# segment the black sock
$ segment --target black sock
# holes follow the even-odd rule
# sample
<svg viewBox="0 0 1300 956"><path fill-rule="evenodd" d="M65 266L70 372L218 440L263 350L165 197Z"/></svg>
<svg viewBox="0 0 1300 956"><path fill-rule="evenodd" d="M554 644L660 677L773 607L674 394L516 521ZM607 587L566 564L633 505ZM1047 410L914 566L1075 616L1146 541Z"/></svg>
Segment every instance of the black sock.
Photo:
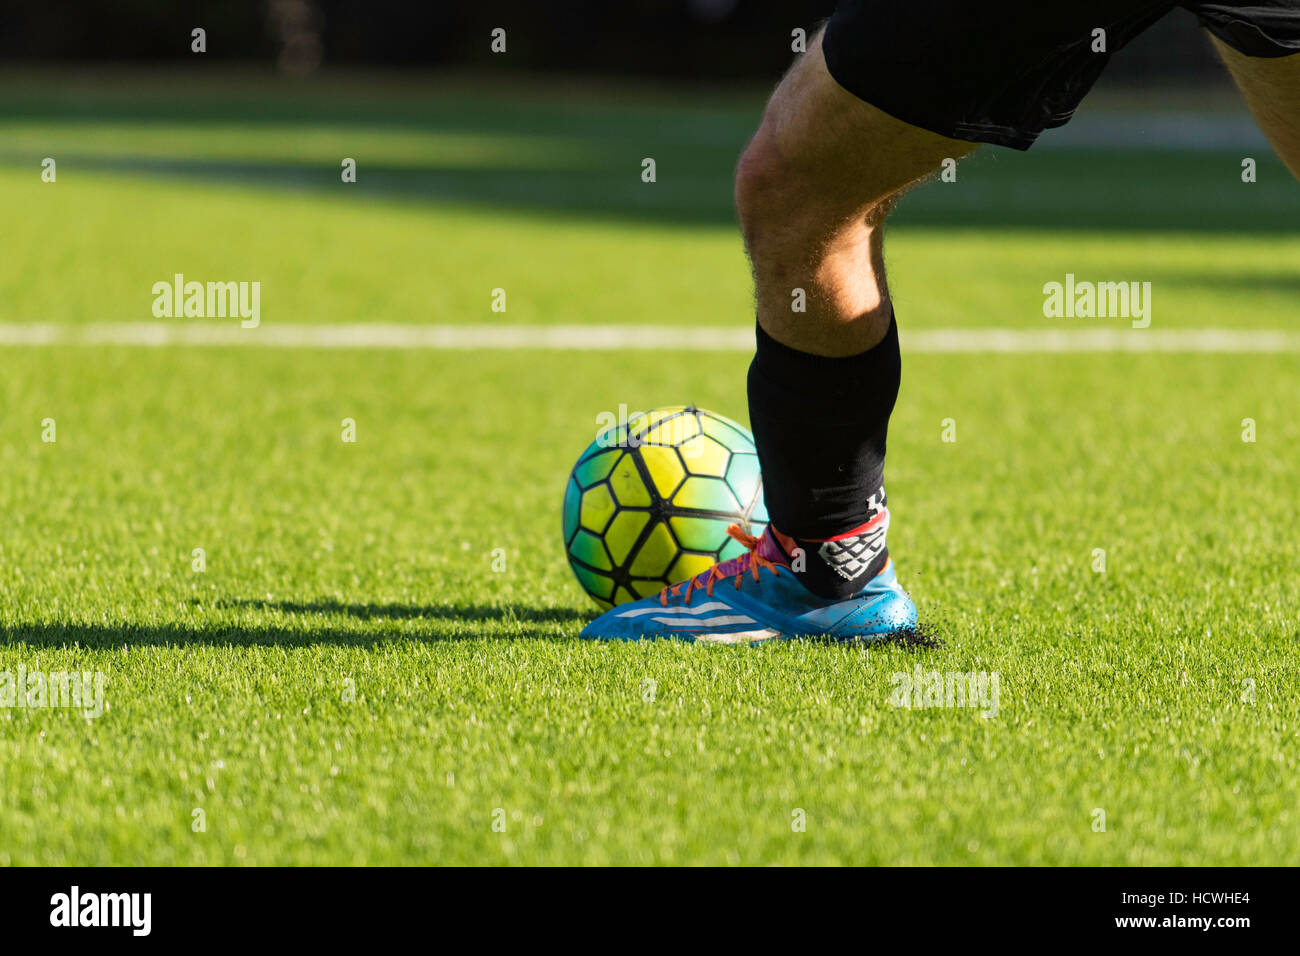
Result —
<svg viewBox="0 0 1300 956"><path fill-rule="evenodd" d="M811 592L829 598L845 597L862 588L887 562L886 533L889 519L883 484L887 426L900 385L901 364L896 325L892 316L886 337L870 350L855 356L833 358L814 355L782 345L758 326L756 355L747 374L750 418L761 466L766 506L773 528L792 538L805 554L791 563Z"/></svg>

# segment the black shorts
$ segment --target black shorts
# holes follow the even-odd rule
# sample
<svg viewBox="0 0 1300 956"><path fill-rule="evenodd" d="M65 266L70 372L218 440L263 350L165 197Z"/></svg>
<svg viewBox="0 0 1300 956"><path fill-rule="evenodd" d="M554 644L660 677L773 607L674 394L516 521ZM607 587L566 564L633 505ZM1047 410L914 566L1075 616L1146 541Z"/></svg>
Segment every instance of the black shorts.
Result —
<svg viewBox="0 0 1300 956"><path fill-rule="evenodd" d="M1027 149L1045 128L1063 125L1102 72L1112 54L1177 6L1195 13L1206 30L1249 57L1277 57L1300 53L1300 0L1254 0L1250 2L1203 2L1199 0L1009 0L994 5L971 0L841 0L822 38L824 55L830 73L839 84L863 100L905 122L952 138ZM1094 52L1096 29L1105 30L1105 52Z"/></svg>

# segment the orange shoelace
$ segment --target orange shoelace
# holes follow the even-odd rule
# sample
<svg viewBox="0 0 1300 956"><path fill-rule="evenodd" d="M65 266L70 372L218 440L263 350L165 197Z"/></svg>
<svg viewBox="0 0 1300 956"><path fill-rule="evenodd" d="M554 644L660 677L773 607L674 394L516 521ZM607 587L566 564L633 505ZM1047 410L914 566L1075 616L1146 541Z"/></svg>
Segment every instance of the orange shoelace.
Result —
<svg viewBox="0 0 1300 956"><path fill-rule="evenodd" d="M724 572L721 568L732 563L736 569L734 587L740 588L745 571L750 571L755 582L760 578L760 569L767 568L778 574L781 566L757 553L759 539L742 531L739 525L733 524L727 528L727 534L747 548L747 553L713 566L709 571L694 577L686 582L665 588L660 594L660 604L666 607L670 597L682 593L685 603L689 604L693 592L700 587L704 588L706 595L712 596L714 582L732 576L730 571Z"/></svg>

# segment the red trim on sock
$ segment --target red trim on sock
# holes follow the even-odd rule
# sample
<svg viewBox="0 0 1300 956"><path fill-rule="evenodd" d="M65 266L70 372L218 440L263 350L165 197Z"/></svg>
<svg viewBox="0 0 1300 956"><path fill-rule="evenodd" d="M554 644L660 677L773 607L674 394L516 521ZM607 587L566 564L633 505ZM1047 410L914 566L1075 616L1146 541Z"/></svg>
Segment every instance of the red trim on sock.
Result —
<svg viewBox="0 0 1300 956"><path fill-rule="evenodd" d="M853 529L826 539L805 539L807 540L820 543L826 541L836 541L860 535L870 530L875 526L885 520L887 520L888 512L888 508L882 508L872 519L858 527Z"/></svg>

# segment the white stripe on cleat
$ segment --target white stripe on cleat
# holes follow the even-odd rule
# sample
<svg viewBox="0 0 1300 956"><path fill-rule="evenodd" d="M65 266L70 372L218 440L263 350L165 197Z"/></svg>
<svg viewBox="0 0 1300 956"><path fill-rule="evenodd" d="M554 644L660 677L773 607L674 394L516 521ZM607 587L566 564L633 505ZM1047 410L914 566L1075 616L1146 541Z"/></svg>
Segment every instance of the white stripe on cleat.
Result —
<svg viewBox="0 0 1300 956"><path fill-rule="evenodd" d="M757 630L712 634L692 634L696 640L709 643L724 644L733 644L752 643L779 638L783 636L780 632L772 628L766 628Z"/></svg>

